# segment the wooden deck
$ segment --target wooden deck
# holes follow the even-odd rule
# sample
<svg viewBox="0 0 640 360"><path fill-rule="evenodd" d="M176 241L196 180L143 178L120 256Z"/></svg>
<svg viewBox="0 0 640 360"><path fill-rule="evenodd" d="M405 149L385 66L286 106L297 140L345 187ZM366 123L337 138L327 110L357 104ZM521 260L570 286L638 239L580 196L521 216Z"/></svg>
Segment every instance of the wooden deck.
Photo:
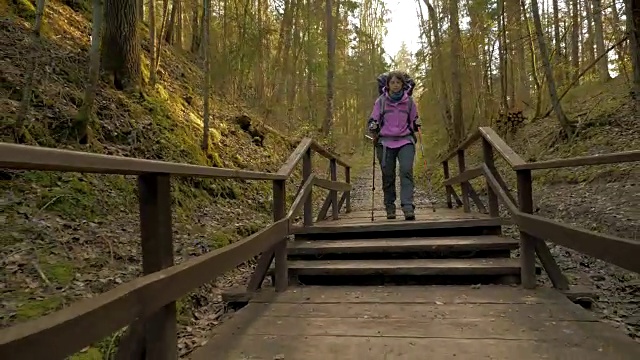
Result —
<svg viewBox="0 0 640 360"><path fill-rule="evenodd" d="M571 302L557 291L547 288L532 290L506 286L482 286L478 288L463 286L417 287L307 287L291 288L282 294L265 291L216 329L211 340L192 354L191 360L228 359L269 359L303 360L310 359L430 359L460 359L464 360L489 359L521 359L640 360L640 344L627 337L622 331L597 320L592 314Z"/></svg>
<svg viewBox="0 0 640 360"><path fill-rule="evenodd" d="M345 214L341 214L338 220L329 219L317 222L311 227L306 228L300 225L292 226L293 234L316 234L340 232L395 231L405 231L435 229L476 227L493 227L508 224L508 220L497 218L493 218L486 214L470 212L466 213L458 209L437 208L435 213L429 208L418 208L416 212L416 219L412 221L405 220L402 211L398 208L395 219L386 219L386 213L382 210L374 211L374 222L371 221L371 211L356 211Z"/></svg>
<svg viewBox="0 0 640 360"><path fill-rule="evenodd" d="M422 207L415 209L416 217L416 221L458 220L481 219L490 219L489 215L476 212L465 213L459 209L437 208L434 213L431 208ZM371 210L362 210L360 211L354 211L350 213L340 214L340 219L335 220L328 219L314 224L319 225L327 223L352 224L355 223L371 223ZM386 223L395 222L406 223L402 211L398 208L396 212L396 219L390 220L386 219L386 212L381 209L375 209L374 214L374 223Z"/></svg>

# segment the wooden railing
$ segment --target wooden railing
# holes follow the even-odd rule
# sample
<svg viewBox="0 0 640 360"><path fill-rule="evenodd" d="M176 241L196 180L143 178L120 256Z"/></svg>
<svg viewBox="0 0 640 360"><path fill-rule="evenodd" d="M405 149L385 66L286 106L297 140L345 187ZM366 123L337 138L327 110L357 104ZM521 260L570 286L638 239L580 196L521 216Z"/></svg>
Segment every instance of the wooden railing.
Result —
<svg viewBox="0 0 640 360"><path fill-rule="evenodd" d="M480 176L485 176L488 198L488 213L492 216L499 216L499 200L507 208L513 223L519 227L520 235L521 280L524 288L534 288L536 284L535 271L535 259L536 253L555 288L565 290L569 288L568 281L555 261L544 240L548 240L557 244L635 272L640 274L640 241L595 232L568 225L533 214L532 179L532 170L605 164L640 161L640 151L636 150L609 154L543 161L530 163L525 161L498 136L490 127L480 127L457 148L441 159L445 178L444 182L448 207L452 208L452 197L466 212L470 212L470 197L481 212L487 212L486 208L471 185L469 181ZM497 170L494 161L494 151L498 152L506 161L512 170L516 171L517 181L517 201L511 193L508 186ZM465 158L465 151L478 140L482 140L483 162L477 167L466 169ZM459 174L450 178L449 160L457 155ZM455 192L453 184L460 184L462 201Z"/></svg>
<svg viewBox="0 0 640 360"><path fill-rule="evenodd" d="M332 207L332 218L337 219L342 205L346 202L346 211L350 212L350 166L311 139L305 138L277 173L236 170L104 155L4 143L0 144L0 168L13 169L133 175L138 175L143 269L143 276L121 285L96 297L79 301L66 308L43 317L0 330L0 359L62 359L130 324L118 350L117 359L137 359L144 349L147 359L177 359L177 331L176 300L198 287L260 254L258 264L248 285L249 291L259 288L271 263L275 257L275 291L284 291L288 285L286 250L288 234L298 212L303 211L303 226L313 225L311 192L314 185L331 191L317 218L324 219L329 207ZM175 265L172 238L170 176L257 180L269 180L273 182L273 211L274 223L262 230L235 243ZM302 159L303 182L289 211L286 210L286 181ZM312 151L330 160L330 180L321 179L312 174ZM338 165L345 167L345 182L337 182ZM342 199L338 201L338 191L343 192Z"/></svg>

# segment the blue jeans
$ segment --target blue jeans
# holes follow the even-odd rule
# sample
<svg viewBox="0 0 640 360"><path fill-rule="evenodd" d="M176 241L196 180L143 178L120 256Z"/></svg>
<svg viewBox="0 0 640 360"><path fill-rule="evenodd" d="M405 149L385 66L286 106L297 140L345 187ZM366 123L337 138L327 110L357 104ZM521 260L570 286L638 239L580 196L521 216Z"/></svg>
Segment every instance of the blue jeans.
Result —
<svg viewBox="0 0 640 360"><path fill-rule="evenodd" d="M399 163L399 173L401 189L400 194L401 205L403 212L414 214L414 187L413 166L415 154L415 144L406 144L399 148L388 148L384 149L379 143L376 147L376 153L381 167L382 175L384 202L387 213L395 213L396 190L395 185L396 161ZM383 162L383 155L385 157Z"/></svg>

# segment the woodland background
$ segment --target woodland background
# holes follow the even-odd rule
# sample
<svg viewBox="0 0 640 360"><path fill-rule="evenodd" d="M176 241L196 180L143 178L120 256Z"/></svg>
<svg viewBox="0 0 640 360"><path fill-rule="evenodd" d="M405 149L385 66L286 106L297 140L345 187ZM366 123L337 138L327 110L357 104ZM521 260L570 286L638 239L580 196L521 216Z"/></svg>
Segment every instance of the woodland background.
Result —
<svg viewBox="0 0 640 360"><path fill-rule="evenodd" d="M426 176L439 185L443 177L435 159L459 143L476 126L493 126L527 161L640 149L640 0L414 0L421 25L421 50L411 54L404 45L397 54L386 54L382 45L389 14L383 0L160 0L0 0L0 137L2 141L204 165L270 171L277 170L302 136L312 136L355 164L357 172L369 173L371 147L362 134L377 93L376 75L391 69L407 70L419 83L414 94L424 125L426 170L416 161L417 182L424 185ZM141 269L135 179L127 176L65 174L1 170L0 179L0 326L4 327L53 312L81 298L104 292L139 275ZM253 234L270 221L271 187L269 183L181 179L173 181L176 263ZM534 175L538 213L594 230L636 239L640 225L637 165L630 164L538 172ZM587 284L598 291L596 312L637 338L640 332L639 276L559 247L551 248L573 283ZM222 319L226 309L220 298L221 290L246 282L252 262L179 300L181 356L190 353ZM76 355L75 359L111 359L115 353L122 331ZM326 178L328 163L315 159L314 172ZM507 123L510 114L521 114L521 122ZM479 159L479 148L467 160L468 166ZM362 192L371 184L355 179ZM298 173L289 186L294 189L301 179ZM321 201L326 194L317 191L313 201Z"/></svg>

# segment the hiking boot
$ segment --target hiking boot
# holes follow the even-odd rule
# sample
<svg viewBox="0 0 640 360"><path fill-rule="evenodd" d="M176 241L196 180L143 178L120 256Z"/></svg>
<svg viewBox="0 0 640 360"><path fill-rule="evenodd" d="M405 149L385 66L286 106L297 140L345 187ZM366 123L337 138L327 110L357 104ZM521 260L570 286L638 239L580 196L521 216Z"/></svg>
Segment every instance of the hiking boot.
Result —
<svg viewBox="0 0 640 360"><path fill-rule="evenodd" d="M415 220L415 216L414 207L410 208L412 209L403 209L405 220Z"/></svg>
<svg viewBox="0 0 640 360"><path fill-rule="evenodd" d="M392 220L392 219L396 219L396 212L395 208L387 208L386 211L386 215L387 219Z"/></svg>

